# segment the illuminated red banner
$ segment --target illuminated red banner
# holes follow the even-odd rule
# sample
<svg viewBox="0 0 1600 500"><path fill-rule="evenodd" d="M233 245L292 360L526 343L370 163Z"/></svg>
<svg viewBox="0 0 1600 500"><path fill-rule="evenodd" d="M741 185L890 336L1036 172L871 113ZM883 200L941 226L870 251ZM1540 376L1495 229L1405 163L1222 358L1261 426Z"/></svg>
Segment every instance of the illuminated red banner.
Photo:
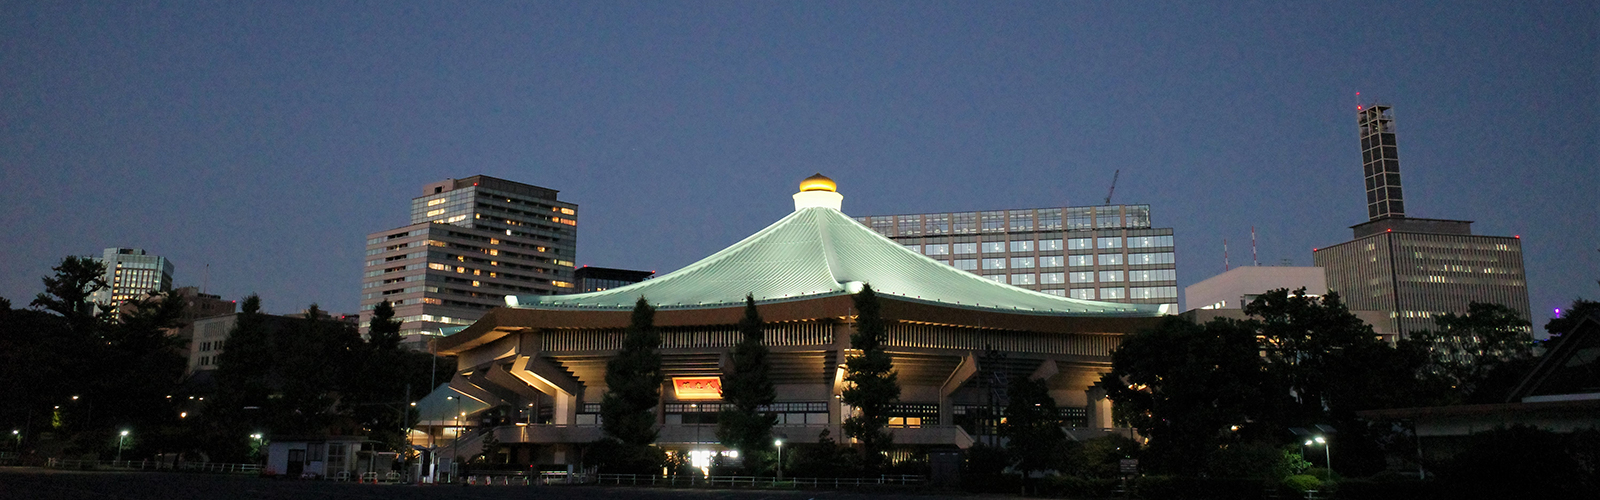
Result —
<svg viewBox="0 0 1600 500"><path fill-rule="evenodd" d="M690 400L695 399L721 399L721 383L719 377L673 377L673 384L675 392L678 399Z"/></svg>

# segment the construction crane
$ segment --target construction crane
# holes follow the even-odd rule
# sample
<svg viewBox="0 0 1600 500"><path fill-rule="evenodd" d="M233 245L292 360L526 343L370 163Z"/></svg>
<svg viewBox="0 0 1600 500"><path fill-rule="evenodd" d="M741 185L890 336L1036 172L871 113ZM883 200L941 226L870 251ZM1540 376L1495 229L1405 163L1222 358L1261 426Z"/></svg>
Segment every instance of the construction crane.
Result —
<svg viewBox="0 0 1600 500"><path fill-rule="evenodd" d="M1120 175L1120 169L1115 171L1113 179L1110 188L1103 204L1104 205L1110 205L1111 203L1112 196L1114 192L1116 183Z"/></svg>

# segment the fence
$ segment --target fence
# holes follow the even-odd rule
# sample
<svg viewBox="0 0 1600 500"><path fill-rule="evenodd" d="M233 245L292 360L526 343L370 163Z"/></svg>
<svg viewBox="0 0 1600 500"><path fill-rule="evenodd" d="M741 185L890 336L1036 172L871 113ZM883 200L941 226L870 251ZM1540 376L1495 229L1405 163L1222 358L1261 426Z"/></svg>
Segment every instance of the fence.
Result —
<svg viewBox="0 0 1600 500"><path fill-rule="evenodd" d="M781 481L774 477L756 476L700 476L694 475L680 476L676 475L598 474L596 484L623 485L680 486L734 487L835 488L885 485L900 486L911 486L924 484L925 477L918 475L884 475L876 477L846 478L788 478Z"/></svg>
<svg viewBox="0 0 1600 500"><path fill-rule="evenodd" d="M187 471L194 472L256 474L261 471L262 466L257 464L220 463L204 462L168 462L148 460L80 460L51 458L46 462L45 467L59 469L86 470L148 470Z"/></svg>

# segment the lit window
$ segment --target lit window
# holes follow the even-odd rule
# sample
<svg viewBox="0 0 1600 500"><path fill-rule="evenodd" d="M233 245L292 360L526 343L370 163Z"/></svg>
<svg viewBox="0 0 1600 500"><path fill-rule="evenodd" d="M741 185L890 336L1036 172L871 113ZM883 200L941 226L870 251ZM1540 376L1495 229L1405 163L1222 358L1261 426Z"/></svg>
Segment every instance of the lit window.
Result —
<svg viewBox="0 0 1600 500"><path fill-rule="evenodd" d="M989 270L1000 269L1006 269L1005 259L1001 258L987 258L983 260L983 269Z"/></svg>

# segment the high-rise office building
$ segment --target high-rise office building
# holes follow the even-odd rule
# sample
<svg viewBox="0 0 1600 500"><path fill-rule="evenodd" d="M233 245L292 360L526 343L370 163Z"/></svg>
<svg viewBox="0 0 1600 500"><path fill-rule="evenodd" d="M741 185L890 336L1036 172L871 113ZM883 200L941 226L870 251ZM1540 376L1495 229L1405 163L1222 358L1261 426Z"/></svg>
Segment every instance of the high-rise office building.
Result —
<svg viewBox="0 0 1600 500"><path fill-rule="evenodd" d="M1036 291L1075 298L1112 302L1168 305L1171 312L1177 312L1176 266L1172 228L1152 228L1149 205L1111 205L1101 206L998 210L969 212L861 216L856 219L873 230L939 262L1000 282Z"/></svg>
<svg viewBox="0 0 1600 500"><path fill-rule="evenodd" d="M105 265L104 279L108 287L91 295L90 300L97 302L114 305L128 300L142 297L151 292L168 292L172 290L174 265L164 257L148 254L144 249L120 248L106 248L97 260Z"/></svg>
<svg viewBox="0 0 1600 500"><path fill-rule="evenodd" d="M556 190L481 175L462 179L450 179L426 185L421 196L411 199L411 225L368 234L360 317L363 332L369 324L374 306L385 300L392 302L408 345L416 345L445 328L469 325L492 308L503 306L505 295L570 293L574 288L573 262L577 243L577 205L557 200Z"/></svg>
<svg viewBox="0 0 1600 500"><path fill-rule="evenodd" d="M1520 239L1516 237L1472 235L1471 221L1414 218L1406 217L1401 192L1393 121L1389 106L1375 105L1358 108L1358 121L1366 180L1369 221L1352 227L1354 240L1313 251L1315 265L1326 269L1328 290L1339 293L1349 308L1385 311L1389 317L1388 329L1403 335L1435 328L1434 317L1444 313L1466 313L1471 302L1495 303L1512 308L1528 319L1530 312Z"/></svg>

